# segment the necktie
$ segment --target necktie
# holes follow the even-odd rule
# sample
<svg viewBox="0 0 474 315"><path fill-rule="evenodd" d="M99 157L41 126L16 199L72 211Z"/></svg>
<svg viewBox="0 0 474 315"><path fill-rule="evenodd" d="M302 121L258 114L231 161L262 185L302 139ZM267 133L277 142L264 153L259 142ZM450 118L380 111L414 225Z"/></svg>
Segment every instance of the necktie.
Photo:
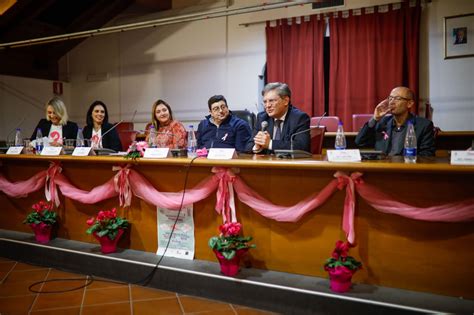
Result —
<svg viewBox="0 0 474 315"><path fill-rule="evenodd" d="M280 127L282 120L277 119L276 121L275 119L275 135L273 140L281 140L281 129Z"/></svg>

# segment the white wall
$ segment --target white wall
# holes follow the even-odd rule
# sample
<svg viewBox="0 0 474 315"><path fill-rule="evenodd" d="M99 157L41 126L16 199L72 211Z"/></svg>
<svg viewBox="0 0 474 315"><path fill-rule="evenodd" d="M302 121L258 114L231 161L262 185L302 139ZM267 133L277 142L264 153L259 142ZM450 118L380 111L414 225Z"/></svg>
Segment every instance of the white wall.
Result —
<svg viewBox="0 0 474 315"><path fill-rule="evenodd" d="M0 139L7 140L7 136L11 140L14 135L13 130L19 126L22 130L22 136L30 138L34 128L40 119L45 117L45 104L53 95L53 85L52 81L0 75ZM63 98L69 110L69 83L63 83Z"/></svg>
<svg viewBox="0 0 474 315"><path fill-rule="evenodd" d="M239 24L318 13L307 6L297 6L289 8L224 17L101 36L86 40L64 57L60 62L61 75L69 80L69 85L65 84L66 103L72 120L83 126L87 109L94 100L100 99L108 105L112 122L121 119L130 120L135 110L138 129L143 127L149 119L152 103L159 98L165 99L172 105L176 118L187 123L198 121L207 113L207 99L214 94L225 94L232 109L248 109L255 111L259 100L258 78L265 63L265 23L256 23L246 27ZM421 40L420 77L420 95L423 100L429 100L434 108L433 122L444 130L474 130L474 80L474 58L443 60L443 16L474 12L474 0L434 0L423 9ZM36 123L44 115L40 109L45 101L51 96L52 84L48 81L16 78L3 76L0 80L3 86L14 86L20 93L35 98L34 102L22 100L3 87L0 91L1 116L0 139L4 138L16 121L20 121L24 112L30 111L24 125L25 133L31 134ZM346 8L367 6L393 2L389 0L347 0ZM236 0L234 6L257 4L262 2L255 0ZM474 32L470 38L474 39Z"/></svg>
<svg viewBox="0 0 474 315"><path fill-rule="evenodd" d="M425 23L422 30L423 43L421 51L420 84L422 88L421 93L422 98L429 100L434 109L433 116L433 122L443 130L474 130L474 57L451 59L444 59L444 17L470 13L474 13L474 0L433 0L425 9ZM468 30L468 40L474 41L474 30Z"/></svg>

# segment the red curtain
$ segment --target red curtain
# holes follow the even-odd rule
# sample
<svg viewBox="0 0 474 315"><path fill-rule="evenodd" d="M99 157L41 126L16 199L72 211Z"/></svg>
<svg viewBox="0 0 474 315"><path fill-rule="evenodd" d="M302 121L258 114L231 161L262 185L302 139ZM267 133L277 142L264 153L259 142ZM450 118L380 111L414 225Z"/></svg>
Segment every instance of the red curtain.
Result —
<svg viewBox="0 0 474 315"><path fill-rule="evenodd" d="M277 25L272 27L267 21L266 32L267 54L267 82L283 82L287 83L292 91L292 103L301 110L306 112L310 116L314 116L321 115L324 111L324 75L323 52L323 41L325 24L324 19L318 20L318 16L315 15L310 17L309 21L304 21L301 17L301 23L296 23L296 19L291 20L291 26L286 19L277 21Z"/></svg>
<svg viewBox="0 0 474 315"><path fill-rule="evenodd" d="M406 2L401 9L391 9L387 12L378 12L368 13L362 10L361 15L354 15L352 10L348 17L336 16L330 17L330 53L329 106L330 114L337 116L345 123L345 130L351 130L352 113L372 113L376 105L382 100L387 97L393 87L402 85L410 87L418 96L418 83L419 29L421 10L419 6L410 8Z"/></svg>

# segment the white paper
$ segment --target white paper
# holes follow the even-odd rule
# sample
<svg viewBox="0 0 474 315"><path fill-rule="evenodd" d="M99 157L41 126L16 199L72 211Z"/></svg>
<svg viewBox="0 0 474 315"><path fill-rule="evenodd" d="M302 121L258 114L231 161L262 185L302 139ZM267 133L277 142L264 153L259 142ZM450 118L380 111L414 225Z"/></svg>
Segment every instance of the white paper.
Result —
<svg viewBox="0 0 474 315"><path fill-rule="evenodd" d="M177 210L171 210L157 207L157 220L158 242L158 246L157 255L163 255L168 242L175 220L176 224L171 240L164 256L174 257L193 261L195 249L194 227L193 214L193 205L183 206L178 220L176 221L178 212Z"/></svg>
<svg viewBox="0 0 474 315"><path fill-rule="evenodd" d="M144 157L145 158L157 159L160 158L166 158L170 156L170 149L168 148L148 148L145 150Z"/></svg>
<svg viewBox="0 0 474 315"><path fill-rule="evenodd" d="M474 151L451 151L451 158L450 163L453 165L474 165Z"/></svg>
<svg viewBox="0 0 474 315"><path fill-rule="evenodd" d="M217 159L228 160L238 157L234 148L211 148L208 154L207 159Z"/></svg>
<svg viewBox="0 0 474 315"><path fill-rule="evenodd" d="M327 153L328 161L333 162L360 162L361 160L360 150L358 149L348 149L346 150L327 150Z"/></svg>
<svg viewBox="0 0 474 315"><path fill-rule="evenodd" d="M62 151L62 147L49 146L45 146L41 152L41 155L44 156L56 156L60 155Z"/></svg>
<svg viewBox="0 0 474 315"><path fill-rule="evenodd" d="M75 147L74 152L73 150L72 156L87 156L91 154L91 147Z"/></svg>
<svg viewBox="0 0 474 315"><path fill-rule="evenodd" d="M9 147L6 153L8 155L17 155L21 154L24 148L23 146L13 146Z"/></svg>

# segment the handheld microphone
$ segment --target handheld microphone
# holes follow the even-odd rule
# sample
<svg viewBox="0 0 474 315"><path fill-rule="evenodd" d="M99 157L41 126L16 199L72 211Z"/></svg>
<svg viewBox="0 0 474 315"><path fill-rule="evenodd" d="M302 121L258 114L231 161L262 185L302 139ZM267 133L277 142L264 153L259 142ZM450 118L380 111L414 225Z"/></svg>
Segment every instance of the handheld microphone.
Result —
<svg viewBox="0 0 474 315"><path fill-rule="evenodd" d="M266 121L262 121L261 124L261 131L264 132L266 131L268 126L268 122Z"/></svg>

